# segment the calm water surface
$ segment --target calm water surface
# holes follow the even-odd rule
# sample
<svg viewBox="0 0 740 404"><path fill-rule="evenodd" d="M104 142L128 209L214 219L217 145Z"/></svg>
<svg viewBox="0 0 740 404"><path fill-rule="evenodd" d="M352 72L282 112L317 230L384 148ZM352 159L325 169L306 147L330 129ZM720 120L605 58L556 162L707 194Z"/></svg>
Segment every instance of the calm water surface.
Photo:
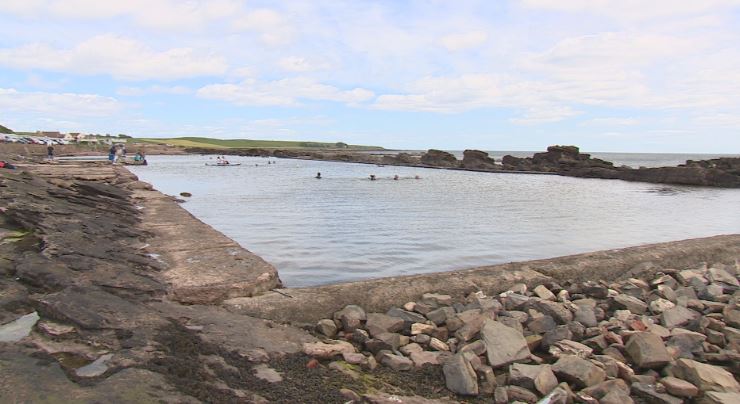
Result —
<svg viewBox="0 0 740 404"><path fill-rule="evenodd" d="M740 232L740 190L687 187L542 175L500 174L280 159L270 166L265 158L233 157L229 160L243 164L238 167L208 167L203 163L215 161L206 156L149 156L149 167L130 167L133 172L166 194L176 195L184 191L194 194L182 206L202 220L276 266L285 285L292 287L325 284L387 276L435 272L522 260L542 258L649 243ZM368 181L368 174L377 174L379 181ZM312 178L320 171L324 179ZM397 181L390 179L397 174L403 178Z"/></svg>

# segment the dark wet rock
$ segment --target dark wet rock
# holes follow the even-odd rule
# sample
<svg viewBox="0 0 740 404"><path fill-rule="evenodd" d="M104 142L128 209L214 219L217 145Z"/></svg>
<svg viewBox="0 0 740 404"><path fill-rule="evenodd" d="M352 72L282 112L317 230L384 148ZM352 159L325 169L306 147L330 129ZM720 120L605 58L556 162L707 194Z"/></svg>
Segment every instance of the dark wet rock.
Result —
<svg viewBox="0 0 740 404"><path fill-rule="evenodd" d="M436 167L457 167L459 163L455 156L447 152L442 151L434 149L429 149L426 153L422 154L421 159L421 163L425 165Z"/></svg>
<svg viewBox="0 0 740 404"><path fill-rule="evenodd" d="M606 377L604 370L587 360L568 355L562 357L553 365L552 369L559 380L563 380L572 383L581 388L589 387L597 384L603 381Z"/></svg>
<svg viewBox="0 0 740 404"><path fill-rule="evenodd" d="M497 168L497 167L493 158L489 157L489 154L485 152L477 150L465 150L463 153L463 159L461 162L461 167L468 169L479 170L493 170Z"/></svg>
<svg viewBox="0 0 740 404"><path fill-rule="evenodd" d="M394 307L390 309L386 314L389 316L403 319L405 322L416 323L422 323L426 322L427 318L420 314Z"/></svg>
<svg viewBox="0 0 740 404"><path fill-rule="evenodd" d="M557 325L553 318L548 315L542 315L537 317L532 318L527 324L527 328L534 333L539 334L543 334L554 329Z"/></svg>
<svg viewBox="0 0 740 404"><path fill-rule="evenodd" d="M521 361L527 359L531 356L526 340L522 334L516 330L496 321L490 320L486 320L481 329L480 334L483 341L486 347L486 353L489 361L489 365L495 368L505 366L514 362Z"/></svg>
<svg viewBox="0 0 740 404"><path fill-rule="evenodd" d="M94 287L87 287L73 286L56 293L34 297L34 302L43 317L74 324L80 328L89 329L133 329L143 326L155 326L164 324L165 320L156 313L142 305L124 299Z"/></svg>
<svg viewBox="0 0 740 404"><path fill-rule="evenodd" d="M661 338L654 334L649 332L639 332L631 336L626 346L626 350L634 362L641 368L659 368L664 366L670 362L671 358Z"/></svg>
<svg viewBox="0 0 740 404"><path fill-rule="evenodd" d="M26 252L16 266L16 275L21 281L34 287L43 289L47 291L58 291L73 284L76 277L75 272L71 270L64 264L47 259L34 252Z"/></svg>
<svg viewBox="0 0 740 404"><path fill-rule="evenodd" d="M464 354L457 354L446 360L443 366L443 371L447 388L455 393L463 395L478 395L479 391L476 373L470 363L466 358Z"/></svg>
<svg viewBox="0 0 740 404"><path fill-rule="evenodd" d="M450 307L442 307L431 311L426 314L426 317L437 325L443 324L449 319L453 318L456 314L454 309Z"/></svg>

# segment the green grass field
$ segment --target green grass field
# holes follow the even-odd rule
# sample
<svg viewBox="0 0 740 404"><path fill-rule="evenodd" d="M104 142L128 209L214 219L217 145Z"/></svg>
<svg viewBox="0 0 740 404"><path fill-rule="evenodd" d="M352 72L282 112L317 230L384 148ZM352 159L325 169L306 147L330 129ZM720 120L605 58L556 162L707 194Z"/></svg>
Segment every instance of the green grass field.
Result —
<svg viewBox="0 0 740 404"><path fill-rule="evenodd" d="M175 145L185 147L224 148L257 148L280 149L330 149L345 148L351 150L381 150L383 147L356 145L347 145L347 147L341 147L341 144L320 142L292 141L256 140L242 139L230 139L226 140L201 137L182 137L178 138L139 138L133 139L133 141Z"/></svg>

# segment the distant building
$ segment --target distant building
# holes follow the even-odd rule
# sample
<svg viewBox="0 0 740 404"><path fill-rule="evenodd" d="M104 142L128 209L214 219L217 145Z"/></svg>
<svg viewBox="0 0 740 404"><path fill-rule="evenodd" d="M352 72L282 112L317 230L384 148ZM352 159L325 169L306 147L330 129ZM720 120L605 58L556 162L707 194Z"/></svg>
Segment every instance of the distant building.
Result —
<svg viewBox="0 0 740 404"><path fill-rule="evenodd" d="M65 135L57 131L38 131L36 132L37 136L39 136L49 138L64 138Z"/></svg>

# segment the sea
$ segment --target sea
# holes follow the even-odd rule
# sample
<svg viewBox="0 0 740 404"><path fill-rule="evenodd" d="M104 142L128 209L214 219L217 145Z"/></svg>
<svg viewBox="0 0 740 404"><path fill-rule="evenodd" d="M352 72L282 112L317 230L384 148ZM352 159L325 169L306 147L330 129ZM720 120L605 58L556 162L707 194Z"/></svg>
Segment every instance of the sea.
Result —
<svg viewBox="0 0 740 404"><path fill-rule="evenodd" d="M182 156L147 156L149 165L128 167L142 180L152 183L159 191L176 196L185 191L193 194L181 205L192 214L274 265L286 287L300 287L340 283L381 277L439 272L517 261L546 258L593 251L724 234L740 233L740 189L723 189L540 175L489 173L302 160L228 156L235 167L212 167L213 156ZM622 165L653 167L717 157L712 155L595 153L591 155ZM530 157L533 152L493 152L489 154L497 160L505 154ZM368 180L372 173L378 180Z"/></svg>

